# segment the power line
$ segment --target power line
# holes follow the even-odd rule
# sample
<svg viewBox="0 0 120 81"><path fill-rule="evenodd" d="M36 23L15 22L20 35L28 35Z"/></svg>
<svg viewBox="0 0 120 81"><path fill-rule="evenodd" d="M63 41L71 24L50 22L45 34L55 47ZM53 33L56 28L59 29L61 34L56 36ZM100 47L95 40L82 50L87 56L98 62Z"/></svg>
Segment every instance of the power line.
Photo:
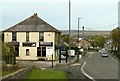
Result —
<svg viewBox="0 0 120 81"><path fill-rule="evenodd" d="M119 25L120 23L110 24L111 25L101 26L102 27L94 28L92 27L92 28L86 28L86 29L90 29L90 30L103 29L103 28L112 27L113 26ZM93 28L93 29L92 29Z"/></svg>

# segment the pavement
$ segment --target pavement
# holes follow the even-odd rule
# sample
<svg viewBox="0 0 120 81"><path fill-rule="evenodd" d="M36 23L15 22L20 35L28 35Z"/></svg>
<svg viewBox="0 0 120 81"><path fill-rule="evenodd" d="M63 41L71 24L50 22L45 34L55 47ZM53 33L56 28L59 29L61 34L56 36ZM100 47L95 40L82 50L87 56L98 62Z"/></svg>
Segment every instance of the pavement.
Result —
<svg viewBox="0 0 120 81"><path fill-rule="evenodd" d="M24 65L27 66L32 65L36 67L43 68L52 67L52 61L17 61L17 64L24 66ZM60 62L57 61L53 61L53 66L55 66Z"/></svg>

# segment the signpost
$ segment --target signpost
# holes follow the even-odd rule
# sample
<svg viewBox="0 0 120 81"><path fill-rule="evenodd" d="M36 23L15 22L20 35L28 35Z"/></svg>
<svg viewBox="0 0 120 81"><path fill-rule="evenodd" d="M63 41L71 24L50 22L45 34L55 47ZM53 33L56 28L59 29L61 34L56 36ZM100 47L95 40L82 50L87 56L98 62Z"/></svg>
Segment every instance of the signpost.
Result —
<svg viewBox="0 0 120 81"><path fill-rule="evenodd" d="M52 55L52 69L53 67L53 53Z"/></svg>
<svg viewBox="0 0 120 81"><path fill-rule="evenodd" d="M60 50L59 57L59 63L61 63L61 59L65 59L60 57L63 56L64 56L67 64L67 59L68 55L67 54L67 50Z"/></svg>
<svg viewBox="0 0 120 81"><path fill-rule="evenodd" d="M79 56L81 45L80 43L79 45L79 41L77 41L76 46L77 51L76 49L77 55L77 63L79 60Z"/></svg>

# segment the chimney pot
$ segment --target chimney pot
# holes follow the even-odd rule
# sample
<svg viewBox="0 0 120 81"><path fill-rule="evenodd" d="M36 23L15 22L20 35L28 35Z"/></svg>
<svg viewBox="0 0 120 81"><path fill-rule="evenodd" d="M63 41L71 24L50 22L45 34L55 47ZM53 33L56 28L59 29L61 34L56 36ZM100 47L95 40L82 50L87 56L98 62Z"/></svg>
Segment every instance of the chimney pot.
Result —
<svg viewBox="0 0 120 81"><path fill-rule="evenodd" d="M34 13L34 16L37 16L37 13Z"/></svg>

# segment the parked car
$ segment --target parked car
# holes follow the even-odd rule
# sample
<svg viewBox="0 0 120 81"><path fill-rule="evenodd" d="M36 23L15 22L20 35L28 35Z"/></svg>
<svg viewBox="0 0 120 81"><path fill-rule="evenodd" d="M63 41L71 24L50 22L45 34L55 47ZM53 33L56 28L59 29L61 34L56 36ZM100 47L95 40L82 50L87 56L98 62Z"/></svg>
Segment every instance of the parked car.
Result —
<svg viewBox="0 0 120 81"><path fill-rule="evenodd" d="M69 56L73 56L74 58L75 54L75 50L68 50L68 54Z"/></svg>

